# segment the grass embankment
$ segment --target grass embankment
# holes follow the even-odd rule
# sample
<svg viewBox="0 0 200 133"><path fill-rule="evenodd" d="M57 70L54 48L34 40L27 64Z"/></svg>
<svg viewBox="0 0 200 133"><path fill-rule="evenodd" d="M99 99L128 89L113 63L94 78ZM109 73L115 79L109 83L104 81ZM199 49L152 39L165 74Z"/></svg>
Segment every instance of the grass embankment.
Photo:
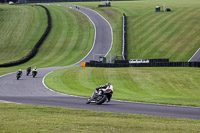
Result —
<svg viewBox="0 0 200 133"><path fill-rule="evenodd" d="M93 92L95 88L108 82L114 85L114 92L113 99L116 99L132 101L148 102L165 104L182 105L196 106L200 107L200 92L199 85L200 87L199 76L200 78L199 68L86 68L79 67L75 68L70 68L59 70L48 75L45 80L46 85L50 88L56 91L68 94L83 96L90 96Z"/></svg>
<svg viewBox="0 0 200 133"><path fill-rule="evenodd" d="M121 56L122 37L121 33L122 19L122 14L125 13L128 18L128 58L136 59L145 58L149 59L152 58L168 58L172 61L188 61L200 46L200 40L199 36L200 32L200 22L199 24L200 16L199 12L200 10L200 0L166 0L162 1L154 0L143 0L139 1L124 1L116 2L112 1L111 4L112 7L106 8L100 8L96 7L102 2L82 3L72 3L74 4L86 6L95 10L101 13L111 23L114 33L114 44L111 52L112 54L116 53ZM155 6L163 6L165 3L165 7L173 10L171 12L159 13L155 12ZM64 4L69 4L68 2Z"/></svg>
<svg viewBox="0 0 200 133"><path fill-rule="evenodd" d="M94 38L94 29L93 25L87 17L81 13L73 9L65 8L67 7L50 6L46 6L49 10L51 14L52 18L52 29L49 35L41 47L39 52L34 59L27 63L28 64L33 64L39 66L45 67L54 66L64 66L73 64L81 60L88 53L91 48L93 44Z"/></svg>
<svg viewBox="0 0 200 133"><path fill-rule="evenodd" d="M27 55L32 49L45 31L47 24L47 16L45 10L41 7L39 7L35 6L34 8L30 6L15 6L1 5L0 8L0 51L1 49L0 56L0 64L7 63L13 61L18 60Z"/></svg>
<svg viewBox="0 0 200 133"><path fill-rule="evenodd" d="M28 105L24 105L8 104L0 103L0 131L4 133L5 132L35 133L36 132L60 133L67 132L101 132L118 133L147 132L151 133L152 132L175 132L187 133L190 132L200 132L200 121L194 120L177 119L160 117L155 117L142 115L126 114L121 114L91 111L70 109L55 107L49 107Z"/></svg>
<svg viewBox="0 0 200 133"><path fill-rule="evenodd" d="M36 56L28 62L19 66L12 67L6 68L0 68L0 75L5 74L9 72L16 71L20 68L25 69L29 66L36 66L39 68L41 67L60 66L70 65L75 63L82 59L89 51L91 48L93 44L94 38L94 30L93 25L86 16L79 12L65 7L51 6L46 6L49 10L51 14L52 20L52 28L50 33L40 48ZM43 17L47 17L45 13ZM5 48L9 49L9 46ZM8 55L11 53L7 53Z"/></svg>

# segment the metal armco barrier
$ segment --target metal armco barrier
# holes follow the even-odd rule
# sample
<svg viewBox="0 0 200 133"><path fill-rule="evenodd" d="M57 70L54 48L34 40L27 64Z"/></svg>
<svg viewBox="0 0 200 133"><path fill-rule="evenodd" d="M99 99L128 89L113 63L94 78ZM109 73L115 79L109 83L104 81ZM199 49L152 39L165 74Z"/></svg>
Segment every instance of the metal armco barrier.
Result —
<svg viewBox="0 0 200 133"><path fill-rule="evenodd" d="M122 37L122 56L124 60L127 60L127 18L124 12L123 14L123 21L122 19L123 23L123 26L122 24L123 29L121 30L123 30Z"/></svg>

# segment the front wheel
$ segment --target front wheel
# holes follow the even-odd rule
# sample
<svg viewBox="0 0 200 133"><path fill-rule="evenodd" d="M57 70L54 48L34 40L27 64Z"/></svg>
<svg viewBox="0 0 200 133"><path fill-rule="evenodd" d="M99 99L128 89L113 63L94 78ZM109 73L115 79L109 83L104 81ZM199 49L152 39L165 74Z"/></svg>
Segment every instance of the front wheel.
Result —
<svg viewBox="0 0 200 133"><path fill-rule="evenodd" d="M97 99L96 104L100 105L101 104L105 102L107 98L107 96L106 95L102 95L102 96L98 101Z"/></svg>
<svg viewBox="0 0 200 133"><path fill-rule="evenodd" d="M91 98L89 98L87 102L86 103L86 104L90 104L91 102Z"/></svg>

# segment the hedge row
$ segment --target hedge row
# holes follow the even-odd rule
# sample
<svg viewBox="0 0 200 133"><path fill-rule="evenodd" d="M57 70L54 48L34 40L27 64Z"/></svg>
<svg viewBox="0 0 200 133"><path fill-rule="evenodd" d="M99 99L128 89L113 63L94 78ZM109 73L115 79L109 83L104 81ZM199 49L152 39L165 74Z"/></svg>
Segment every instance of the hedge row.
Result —
<svg viewBox="0 0 200 133"><path fill-rule="evenodd" d="M7 67L19 65L24 63L28 61L33 58L36 54L39 48L42 44L48 35L50 31L52 26L51 21L51 16L49 10L45 7L41 5L37 5L43 7L46 11L46 12L48 19L48 25L45 31L42 36L31 51L30 52L28 55L16 61L13 61L8 63L0 64L0 67Z"/></svg>

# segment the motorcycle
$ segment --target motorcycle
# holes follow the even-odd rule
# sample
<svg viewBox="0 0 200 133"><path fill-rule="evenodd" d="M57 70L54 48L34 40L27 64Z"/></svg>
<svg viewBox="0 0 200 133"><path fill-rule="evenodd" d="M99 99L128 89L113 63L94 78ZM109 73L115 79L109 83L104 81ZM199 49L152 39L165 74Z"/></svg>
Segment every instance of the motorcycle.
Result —
<svg viewBox="0 0 200 133"><path fill-rule="evenodd" d="M27 71L27 76L30 74L31 70L32 69L27 69L26 73Z"/></svg>
<svg viewBox="0 0 200 133"><path fill-rule="evenodd" d="M97 89L99 90L95 90L92 96L87 100L86 104L95 103L99 105L103 103L107 100L107 102L109 102L112 96L112 93L114 93L110 90L105 90L105 91L101 89Z"/></svg>
<svg viewBox="0 0 200 133"><path fill-rule="evenodd" d="M17 76L17 80L19 80L21 78L22 74L23 73L17 73L16 78Z"/></svg>
<svg viewBox="0 0 200 133"><path fill-rule="evenodd" d="M32 74L33 78L37 75L37 71L32 71Z"/></svg>

